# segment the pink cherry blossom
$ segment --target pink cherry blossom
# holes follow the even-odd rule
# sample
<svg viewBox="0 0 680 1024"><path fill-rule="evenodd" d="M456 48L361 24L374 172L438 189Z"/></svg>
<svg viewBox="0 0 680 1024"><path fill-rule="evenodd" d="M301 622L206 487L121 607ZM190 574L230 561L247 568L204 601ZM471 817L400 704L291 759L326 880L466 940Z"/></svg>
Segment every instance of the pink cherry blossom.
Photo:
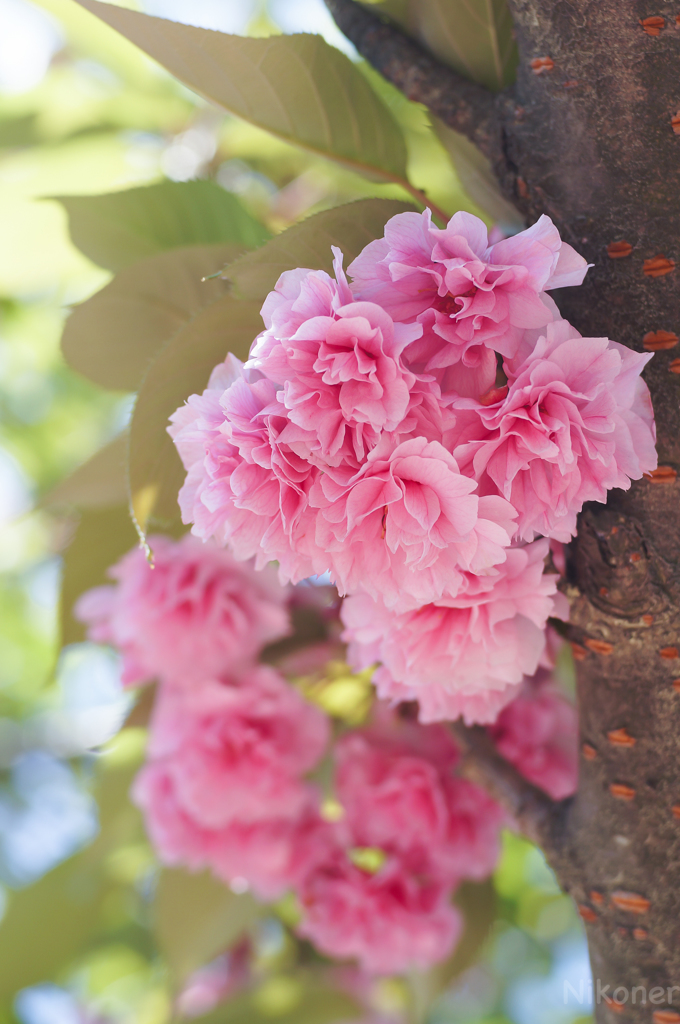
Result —
<svg viewBox="0 0 680 1024"><path fill-rule="evenodd" d="M273 669L255 665L237 686L228 682L206 681L190 689L162 688L154 707L148 749L150 759L165 761L180 805L203 827L217 829L236 821L251 823L275 817L295 817L308 799L299 779L317 763L327 745L329 730L327 717L310 704Z"/></svg>
<svg viewBox="0 0 680 1024"><path fill-rule="evenodd" d="M549 672L541 669L534 678L526 682L517 698L507 705L489 731L499 752L529 780L557 800L570 796L576 791L578 780L578 719L575 706L562 695L553 683Z"/></svg>
<svg viewBox="0 0 680 1024"><path fill-rule="evenodd" d="M242 879L263 899L276 898L292 885L299 884L304 874L327 857L334 844L328 826L319 816L317 791L303 777L321 758L329 737L328 720L318 709L309 704L272 669L257 665L237 684L208 680L190 690L162 687L152 716L147 762L135 782L134 797L144 812L150 837L164 863L184 865L194 870L209 866L218 877L229 883Z"/></svg>
<svg viewBox="0 0 680 1024"><path fill-rule="evenodd" d="M123 682L132 685L158 677L185 685L212 675L240 672L265 645L290 633L291 626L286 604L287 594L271 568L257 574L251 565L236 562L228 552L188 536L177 542L162 536L148 538L154 554L154 568L149 565L142 549L134 549L108 571L117 584L96 588L84 594L76 604L75 614L89 626L88 635L93 641L113 644L123 655Z"/></svg>
<svg viewBox="0 0 680 1024"><path fill-rule="evenodd" d="M307 451L308 434L289 421L285 408L277 399L277 385L258 374L247 371L231 355L223 366L217 367L204 394L191 396L186 405L173 414L169 431L188 471L186 481L178 496L184 522L193 523L193 533L204 539L215 537L219 544L228 544L238 559L255 557L257 569L276 558L280 563L280 577L296 581L315 573L309 549L313 546L313 530L307 518L308 493L317 471L295 451L297 442Z"/></svg>
<svg viewBox="0 0 680 1024"><path fill-rule="evenodd" d="M220 430L224 420L220 399L228 387L243 374L243 363L230 353L225 360L213 369L207 386L201 395L194 394L170 416L170 425L167 429L174 442L187 473L185 481L179 492L178 500L184 522L193 524L192 532L203 540L214 537L222 547L226 544L228 532L224 517L221 513L219 501L215 501L214 493L224 479L228 479L229 468L235 464L236 448L228 442Z"/></svg>
<svg viewBox="0 0 680 1024"><path fill-rule="evenodd" d="M605 338L583 338L565 320L550 324L530 354L519 365L507 364L510 374L507 395L489 406L462 399L455 403L460 433L454 453L464 472L479 480L481 493L499 493L509 500L519 512L519 536L526 541L541 533L564 543L576 533L576 517L586 500L605 501L609 488L630 488L630 482L656 467L655 430L649 390L639 375L653 355L637 353Z"/></svg>
<svg viewBox="0 0 680 1024"><path fill-rule="evenodd" d="M327 473L319 477L310 494L310 503L322 509L316 524L316 544L326 557L328 566L341 591L348 594L360 587L392 608L411 608L458 592L465 571L484 573L503 561L514 529L514 511L508 503L476 497L474 483L460 473L456 462L441 444L417 437L393 446L388 436L370 454L361 471L345 485Z"/></svg>
<svg viewBox="0 0 680 1024"><path fill-rule="evenodd" d="M339 958L356 958L365 971L375 974L396 974L412 969L425 969L447 957L460 935L462 922L459 912L450 902L448 890L437 883L420 879L405 869L397 858L389 858L374 875L357 867L339 851L335 859L325 863L307 876L301 888L300 897L304 915L298 930L301 935L309 939L326 955Z"/></svg>
<svg viewBox="0 0 680 1024"><path fill-rule="evenodd" d="M277 899L292 887L300 885L307 874L328 858L332 843L329 827L318 815L316 794L307 786L307 801L295 817L273 817L254 822L234 821L220 828L208 828L200 824L178 797L175 779L167 760L152 760L142 768L133 785L133 799L143 811L148 834L161 861L170 866L181 866L194 870L210 868L216 876L227 884L250 887L258 898L265 900Z"/></svg>
<svg viewBox="0 0 680 1024"><path fill-rule="evenodd" d="M416 320L424 326L423 337L408 349L409 366L436 373L444 390L467 396L480 396L492 386L496 373L494 351L508 357L515 355L525 330L545 326L555 317L555 305L542 294L549 289L580 284L588 267L584 259L562 240L551 220L544 215L532 227L512 237L491 244L484 222L465 212L455 214L444 229L433 228L429 210L421 214L407 213L396 215L386 224L384 237L369 244L347 269L353 277L353 290L359 299L378 303L396 320ZM454 372L442 372L453 366Z"/></svg>
<svg viewBox="0 0 680 1024"><path fill-rule="evenodd" d="M395 720L395 728L374 728L348 733L336 746L336 793L346 813L343 822L355 846L377 848L395 855L416 875L435 877L454 886L463 878L481 880L493 871L499 856L499 832L505 821L504 811L482 790L466 780L454 777L451 770L457 758L457 752L445 728L409 723L409 729L400 728Z"/></svg>
<svg viewBox="0 0 680 1024"><path fill-rule="evenodd" d="M334 277L323 271L298 268L281 274L274 288L265 299L261 313L270 340L276 345L276 339L290 339L304 322L317 317L332 316L337 309L353 301L353 296L342 267L343 255L339 248L332 246ZM267 342L257 344L257 349L260 353L268 348Z"/></svg>
<svg viewBox="0 0 680 1024"><path fill-rule="evenodd" d="M354 302L341 269L342 255L336 248L336 281L322 271L284 274L263 308L263 318L272 326L255 342L247 367L258 370L281 387L278 397L287 409L290 420L314 436L310 446L311 458L322 467L348 461L357 468L367 452L375 446L383 430L395 431L406 415L415 376L403 367L400 356L404 348L423 333L420 324L395 324L387 313L374 303Z"/></svg>
<svg viewBox="0 0 680 1024"><path fill-rule="evenodd" d="M346 627L344 638L349 642L348 659L357 669L377 663L383 664L373 679L381 697L394 700L419 700L421 722L464 717L467 722L491 723L502 708L515 696L524 675L534 674L545 648L545 626L549 616L567 617L567 602L556 592L557 576L543 571L549 541L541 539L527 546L510 548L497 576L474 576L468 573L457 597L444 599L404 613L396 613L365 593L358 592L345 599L340 613Z"/></svg>

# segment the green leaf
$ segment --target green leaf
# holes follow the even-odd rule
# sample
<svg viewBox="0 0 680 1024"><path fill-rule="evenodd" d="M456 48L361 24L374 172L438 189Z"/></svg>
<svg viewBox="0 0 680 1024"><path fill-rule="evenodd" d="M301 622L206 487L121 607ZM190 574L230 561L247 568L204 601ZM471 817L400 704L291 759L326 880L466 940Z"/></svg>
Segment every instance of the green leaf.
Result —
<svg viewBox="0 0 680 1024"><path fill-rule="evenodd" d="M524 220L518 210L502 195L489 160L467 138L451 129L438 119L433 117L433 126L438 136L448 153L455 167L463 187L469 196L492 221L513 232L523 230L525 226Z"/></svg>
<svg viewBox="0 0 680 1024"><path fill-rule="evenodd" d="M72 615L73 605L81 594L92 587L108 582L106 570L139 541L126 504L109 508L91 508L83 512L73 538L64 555L60 604L61 645L79 642L85 639L85 628Z"/></svg>
<svg viewBox="0 0 680 1024"><path fill-rule="evenodd" d="M128 443L127 432L120 435L96 453L86 462L48 492L41 502L42 506L68 505L83 509L101 508L124 504L127 497L127 479L126 468Z"/></svg>
<svg viewBox="0 0 680 1024"><path fill-rule="evenodd" d="M412 205L397 200L367 199L346 204L312 215L304 221L287 229L257 250L239 258L225 269L224 276L234 284L238 295L252 299L263 299L274 287L281 273L296 267L307 267L332 272L332 245L340 246L345 256L344 265L348 265L370 241L382 236L385 223L396 214L415 209Z"/></svg>
<svg viewBox="0 0 680 1024"><path fill-rule="evenodd" d="M8 998L20 989L53 978L56 972L76 956L96 931L107 889L94 870L83 871L82 859L75 857L60 865L34 884L10 897L8 909L0 927L0 997Z"/></svg>
<svg viewBox="0 0 680 1024"><path fill-rule="evenodd" d="M411 975L410 984L414 1015L417 1020L426 1019L428 1009L436 998L451 985L454 980L476 961L496 919L497 905L496 894L492 879L479 883L466 882L460 885L454 896L454 902L464 916L464 932L450 957L427 972Z"/></svg>
<svg viewBox="0 0 680 1024"><path fill-rule="evenodd" d="M263 912L263 908L248 894L236 895L223 883L216 880L208 873L191 874L186 871L164 869L161 874L154 899L154 930L159 947L165 958L171 971L173 986L178 989L193 971L209 962L240 939Z"/></svg>
<svg viewBox="0 0 680 1024"><path fill-rule="evenodd" d="M332 1024L336 1021L352 1021L364 1018L365 1010L348 993L328 985L308 974L294 974L266 977L257 990L236 996L207 1015L195 1020L195 1024L270 1024L274 1021L278 1024Z"/></svg>
<svg viewBox="0 0 680 1024"><path fill-rule="evenodd" d="M462 937L455 951L449 959L434 969L433 973L442 989L448 986L457 977L473 964L478 957L496 919L497 907L496 893L492 879L480 883L466 882L460 885L454 896L454 902L465 918L465 927Z"/></svg>
<svg viewBox="0 0 680 1024"><path fill-rule="evenodd" d="M268 230L252 216L235 196L207 179L183 182L165 182L114 193L99 195L53 197L63 204L68 214L70 235L75 245L96 264L116 272L143 258L165 250L187 245L225 243L239 246L242 250L258 246L270 237Z"/></svg>
<svg viewBox="0 0 680 1024"><path fill-rule="evenodd" d="M418 39L442 61L467 77L495 91L499 91L514 81L518 58L513 33L513 21L506 0L383 0L378 8L400 23L413 36Z"/></svg>
<svg viewBox="0 0 680 1024"><path fill-rule="evenodd" d="M239 255L243 247L225 244L180 247L148 257L119 272L108 285L73 310L66 322L62 338L62 349L69 366L100 385L111 389L136 390L151 361L161 347L199 310L227 292L228 288L221 279L203 280Z"/></svg>
<svg viewBox="0 0 680 1024"><path fill-rule="evenodd" d="M106 855L119 845L141 837L140 815L129 801L128 792L136 766L125 765L117 768L103 768L94 792L100 811L100 831L94 843L58 866L33 884L9 896L8 908L0 925L0 999L7 999L26 986L53 979L93 942L98 932L106 899L114 887L102 867Z"/></svg>
<svg viewBox="0 0 680 1024"><path fill-rule="evenodd" d="M282 138L317 154L336 160L356 171L408 186L406 178L406 148L402 132L394 118L349 58L318 36L306 34L251 38L228 35L149 16L92 0L77 1L132 41L192 89L240 117Z"/></svg>
<svg viewBox="0 0 680 1024"><path fill-rule="evenodd" d="M154 525L164 529L178 529L180 520L177 496L186 474L167 430L169 416L191 395L205 390L212 369L231 352L245 361L253 340L263 328L259 301L241 301L226 295L202 310L166 344L150 367L139 393L131 424L129 474L132 512L142 533Z"/></svg>
<svg viewBox="0 0 680 1024"><path fill-rule="evenodd" d="M35 145L42 141L38 127L36 113L32 113L11 117L3 117L0 123L0 148L10 148L22 146Z"/></svg>

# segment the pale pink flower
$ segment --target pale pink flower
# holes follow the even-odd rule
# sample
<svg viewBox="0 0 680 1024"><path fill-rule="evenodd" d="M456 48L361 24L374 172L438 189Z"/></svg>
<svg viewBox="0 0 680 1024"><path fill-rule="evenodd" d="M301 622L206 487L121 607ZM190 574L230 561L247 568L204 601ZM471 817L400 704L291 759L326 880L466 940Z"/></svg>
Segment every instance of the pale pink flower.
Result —
<svg viewBox="0 0 680 1024"><path fill-rule="evenodd" d="M348 268L357 298L380 304L396 320L416 320L424 326L423 338L412 345L406 355L412 367L437 374L443 389L467 396L480 396L492 386L496 372L494 351L511 358L516 352L524 330L546 326L555 316L555 305L541 294L547 290L581 283L587 269L586 261L561 239L551 220L544 215L532 227L512 237L491 244L484 222L465 211L455 214L444 229L433 228L428 209L421 214L401 213L388 221L383 238L370 243Z"/></svg>
<svg viewBox="0 0 680 1024"><path fill-rule="evenodd" d="M359 473L344 484L326 473L320 476L310 493L310 502L321 510L316 523L316 546L322 551L339 589L346 594L360 587L392 608L411 608L458 592L465 572L482 573L504 561L514 528L512 506L495 498L477 498L474 482L460 474L457 463L441 444L419 437L394 445L386 435L380 445L372 451Z"/></svg>
<svg viewBox="0 0 680 1024"><path fill-rule="evenodd" d="M212 675L239 673L265 645L289 634L291 627L286 602L288 595L271 568L256 573L251 564L238 563L227 551L187 536L176 542L162 535L148 538L154 554L153 569L140 548L132 550L108 571L118 585L98 587L85 593L76 604L75 615L87 624L90 639L115 646L123 655L123 682L134 685L158 677L185 685Z"/></svg>
<svg viewBox="0 0 680 1024"><path fill-rule="evenodd" d="M561 694L553 683L551 674L541 669L534 678L526 682L517 698L504 708L496 721L488 730L499 752L520 771L523 776L557 800L571 796L576 790L578 782L578 718L575 706Z"/></svg>
<svg viewBox="0 0 680 1024"><path fill-rule="evenodd" d="M349 644L348 661L359 669L380 662L382 666L373 678L381 697L398 701L418 700L421 722L464 717L467 722L491 723L505 704L514 697L524 676L534 674L545 649L545 626L549 616L567 617L568 605L556 588L558 576L543 572L549 542L544 539L523 547L510 548L497 576L474 576L468 573L458 596L441 600L404 613L395 613L363 592L354 593L342 603L341 616L346 627L344 637Z"/></svg>
<svg viewBox="0 0 680 1024"><path fill-rule="evenodd" d="M565 542L575 534L577 515L585 501L605 501L609 488L629 489L631 481L656 467L655 430L649 390L639 376L652 354L639 354L605 338L583 338L565 320L550 324L530 354L519 365L507 364L510 375L507 394L486 407L470 400L457 400L455 407L460 433L454 453L464 472L479 480L481 493L497 493L508 499L519 512L519 537L527 541L540 534Z"/></svg>
<svg viewBox="0 0 680 1024"><path fill-rule="evenodd" d="M334 277L323 271L299 268L281 273L273 291L269 292L260 312L270 339L290 339L304 322L313 318L332 315L337 309L353 301L353 296L342 267L343 255L339 248L332 246ZM258 340L257 348L260 352L266 350L267 345Z"/></svg>
<svg viewBox="0 0 680 1024"><path fill-rule="evenodd" d="M220 546L226 545L230 530L219 501L220 490L228 490L229 475L237 462L238 451L225 437L221 430L224 420L220 399L229 386L243 375L243 363L230 353L224 362L219 364L213 369L207 386L201 395L194 394L170 416L170 425L167 429L176 446L187 475L178 497L183 522L193 524L192 533L204 540L214 537ZM251 557L256 553L252 551L243 557Z"/></svg>
<svg viewBox="0 0 680 1024"><path fill-rule="evenodd" d="M246 370L231 356L223 367L217 367L203 396L191 396L186 405L173 414L169 431L188 471L186 481L178 496L184 522L194 523L192 532L203 539L214 537L222 545L228 544L238 559L255 557L257 569L274 559L279 561L281 578L299 580L315 573L311 558L313 547L313 528L307 515L308 493L317 471L295 451L297 442L306 446L307 434L288 420L286 410L277 399L277 386L272 382Z"/></svg>
<svg viewBox="0 0 680 1024"><path fill-rule="evenodd" d="M382 431L398 429L406 414L415 377L400 362L403 348L422 334L422 326L394 323L388 314L373 302L354 302L341 270L342 254L335 248L336 281L322 271L290 272L284 274L263 307L263 317L271 326L254 344L247 367L259 371L282 388L277 397L287 409L290 420L311 434L310 458L322 467L347 462L356 468L378 440Z"/></svg>
<svg viewBox="0 0 680 1024"><path fill-rule="evenodd" d="M251 823L234 821L220 828L208 828L201 825L178 797L176 782L167 760L152 760L142 768L133 785L133 799L143 811L148 834L161 861L170 866L182 866L192 870L211 869L214 875L239 891L250 887L257 897L264 900L277 899L289 889L300 884L308 873L328 858L333 843L329 827L318 815L316 794L308 787L307 800L296 817L274 817Z"/></svg>
<svg viewBox="0 0 680 1024"><path fill-rule="evenodd" d="M371 728L346 734L336 746L336 794L345 811L343 824L355 846L377 848L399 857L406 867L419 876L431 876L454 886L463 878L480 880L492 872L498 860L500 829L505 822L504 812L483 790L466 780L454 777L451 770L457 757L456 749L444 728L410 723L407 730L395 719L393 728Z"/></svg>
<svg viewBox="0 0 680 1024"><path fill-rule="evenodd" d="M175 413L172 432L189 472L180 496L184 520L194 522L193 532L228 544L239 559L255 556L257 567L277 558L281 578L296 580L328 571L344 592L361 584L390 603L411 607L456 591L462 571L485 572L503 560L514 529L512 506L497 496L478 498L475 483L460 473L455 460L440 443L418 435L400 444L386 432L359 470L347 466L323 473L309 462L310 433L292 422L277 398L277 385L265 378L245 379L256 370L242 374L217 398L222 414L215 413L215 387L209 386L202 399L194 395L186 408ZM407 423L412 430L420 418L434 424L438 419L421 394ZM214 377L221 388L224 374L218 370ZM203 449L196 441L203 434Z"/></svg>
<svg viewBox="0 0 680 1024"><path fill-rule="evenodd" d="M462 929L461 915L451 903L449 890L439 884L418 878L408 871L397 858L388 858L376 873L372 874L354 866L340 850L335 859L324 864L307 876L300 892L304 916L298 930L301 935L311 940L322 953L335 958L356 958L365 971L375 974L397 974L414 968L423 970L446 958L455 944Z"/></svg>
<svg viewBox="0 0 680 1024"><path fill-rule="evenodd" d="M255 665L238 685L210 680L188 689L162 688L153 711L148 749L152 761L164 760L179 804L201 827L217 829L236 821L251 823L278 817L295 818L307 802L307 792L300 780L320 759L330 736L327 716L306 701L272 668Z"/></svg>

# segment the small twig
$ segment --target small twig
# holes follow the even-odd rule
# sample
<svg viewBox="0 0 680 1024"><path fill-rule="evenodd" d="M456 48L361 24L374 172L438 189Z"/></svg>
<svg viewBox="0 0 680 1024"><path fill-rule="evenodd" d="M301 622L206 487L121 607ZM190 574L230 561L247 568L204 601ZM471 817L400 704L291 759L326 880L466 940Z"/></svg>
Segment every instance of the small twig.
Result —
<svg viewBox="0 0 680 1024"><path fill-rule="evenodd" d="M411 100L424 104L449 127L464 135L495 163L501 156L500 124L494 94L483 86L469 80L438 61L422 47L392 23L368 11L354 0L324 0L340 30L372 66Z"/></svg>
<svg viewBox="0 0 680 1024"><path fill-rule="evenodd" d="M463 755L461 774L480 785L507 810L524 835L542 848L548 860L555 864L563 855L561 838L571 800L554 801L541 790L529 782L497 752L485 729L478 726L466 727L460 722L454 722L451 727Z"/></svg>

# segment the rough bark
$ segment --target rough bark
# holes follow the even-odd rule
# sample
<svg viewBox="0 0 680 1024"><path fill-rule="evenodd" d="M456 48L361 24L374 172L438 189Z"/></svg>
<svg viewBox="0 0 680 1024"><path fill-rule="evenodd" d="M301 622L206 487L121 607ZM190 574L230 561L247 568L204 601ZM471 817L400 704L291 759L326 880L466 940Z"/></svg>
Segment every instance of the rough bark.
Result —
<svg viewBox="0 0 680 1024"><path fill-rule="evenodd" d="M613 491L606 506L591 504L580 516L578 536L568 555L573 639L577 644L582 752L579 794L560 810L558 831L552 828L546 850L564 888L574 896L586 921L594 978L605 992L594 1007L598 1023L618 1020L670 1024L680 1017L680 966L680 545L679 486L674 472L680 467L680 373L669 369L680 348L658 350L646 372L657 418L659 463L668 470L633 485L629 492ZM680 262L680 140L670 120L680 107L680 31L677 5L648 6L643 0L510 0L520 54L517 84L494 99L496 121L488 112L487 96L477 107L500 184L531 224L542 212L552 217L564 237L593 264L584 285L555 296L563 314L586 336L608 336L640 351L648 332L680 333L680 291L674 261ZM471 93L463 94L431 56L410 76L404 36L383 23L348 32L350 0L327 0L338 20L367 59L412 97L427 102L428 89L436 98L431 108L452 127L462 130L456 108L460 101L469 121ZM657 36L646 33L640 19L663 16L664 26ZM554 68L536 75L530 64L536 57L551 57ZM629 242L631 254L612 258L607 248L617 242ZM437 74L448 90L447 103L436 97Z"/></svg>

